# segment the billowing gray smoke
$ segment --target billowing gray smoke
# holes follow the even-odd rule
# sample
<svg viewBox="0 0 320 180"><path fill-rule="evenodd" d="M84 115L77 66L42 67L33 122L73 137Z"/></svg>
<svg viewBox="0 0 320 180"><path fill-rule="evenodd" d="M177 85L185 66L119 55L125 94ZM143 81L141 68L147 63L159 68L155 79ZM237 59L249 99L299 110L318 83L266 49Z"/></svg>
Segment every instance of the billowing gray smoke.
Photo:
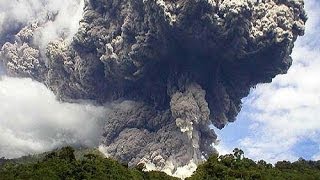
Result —
<svg viewBox="0 0 320 180"><path fill-rule="evenodd" d="M208 126L212 124L218 128L222 128L229 122L233 122L241 107L241 99L248 95L250 89L259 83L269 82L278 74L286 73L292 62L290 55L297 36L304 34L304 25L307 19L303 6L303 0L265 0L259 1L243 0L86 0L84 12L78 31L70 43L63 32L58 38L47 45L45 54L41 52L41 46L35 40L39 30L46 23L55 19L60 13L50 14L46 20L28 24L4 44L1 50L2 65L8 75L22 77L30 77L46 84L61 100L88 99L102 103L111 102L111 111L106 116L107 121L101 141L107 154L133 166L141 162L151 163L161 168L167 166L169 161L173 167L187 165L191 160L197 163L215 151L212 146L218 137Z"/></svg>

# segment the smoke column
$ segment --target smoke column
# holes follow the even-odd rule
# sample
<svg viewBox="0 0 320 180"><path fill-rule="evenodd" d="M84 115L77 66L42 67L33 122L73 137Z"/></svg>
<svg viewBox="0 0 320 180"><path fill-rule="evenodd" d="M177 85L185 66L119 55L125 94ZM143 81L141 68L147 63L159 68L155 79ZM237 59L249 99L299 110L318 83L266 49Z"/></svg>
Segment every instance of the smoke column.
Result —
<svg viewBox="0 0 320 180"><path fill-rule="evenodd" d="M86 0L77 32L73 33L75 25L65 26L62 20L68 17L60 6L60 11L45 10L43 18L35 17L30 20L22 22L21 26L2 30L7 32L1 51L1 63L7 75L15 77L29 77L43 83L54 92L61 101L70 101L84 99L103 104L108 103L110 109L105 116L104 132L100 135L101 149L108 155L133 166L142 163L159 170L174 174L181 166L192 167L205 159L211 154L216 152L213 146L218 136L208 126L213 125L221 130L228 122L233 122L241 107L241 99L248 95L250 89L259 83L269 82L278 74L286 73L292 62L290 54L297 37L304 34L304 25L307 19L302 0L270 0L266 1L238 0L199 0L195 1L181 0L170 1L166 0ZM45 8L48 2L40 1ZM55 33L50 33L53 27Z"/></svg>

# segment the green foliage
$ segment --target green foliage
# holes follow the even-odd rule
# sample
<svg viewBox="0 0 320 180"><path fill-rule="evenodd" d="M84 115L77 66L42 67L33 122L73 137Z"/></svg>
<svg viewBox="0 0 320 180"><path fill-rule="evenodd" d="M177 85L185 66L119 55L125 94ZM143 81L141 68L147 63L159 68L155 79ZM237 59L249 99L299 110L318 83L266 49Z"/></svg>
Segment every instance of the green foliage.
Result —
<svg viewBox="0 0 320 180"><path fill-rule="evenodd" d="M67 147L57 151L47 153L43 159L37 162L27 163L18 163L10 162L0 166L0 180L19 180L30 179L53 180L63 179L64 180L92 179L97 180L150 180L175 179L161 172L145 172L135 169L130 169L126 166L120 164L112 159L106 158L98 154L85 154L80 159L76 159L73 148Z"/></svg>
<svg viewBox="0 0 320 180"><path fill-rule="evenodd" d="M248 158L245 158L242 150L237 148L233 152L233 154L229 154L220 156L216 155L211 156L205 163L199 165L195 173L189 178L186 180L203 180L226 179L238 179L253 180L257 179L270 180L284 180L288 179L293 180L302 180L306 179L311 180L320 180L320 161L307 161L303 159L299 159L298 161L292 163L288 161L280 161L276 163L274 167L270 164L263 160L256 162Z"/></svg>
<svg viewBox="0 0 320 180"><path fill-rule="evenodd" d="M143 172L144 165L140 164L134 168L130 168L111 159L103 157L98 151L86 150L75 151L70 147L66 147L59 150L33 157L29 156L20 158L16 161L11 161L1 158L2 166L0 163L0 180L23 180L27 179L56 180L60 179L65 180L91 179L98 180L174 180L178 179L169 176L162 172L153 171L149 172ZM197 170L188 180L231 180L235 179L252 180L258 179L267 180L284 180L288 179L297 180L320 180L320 161L309 161L302 159L292 163L288 161L279 161L273 166L265 161L261 160L257 162L245 157L242 149L234 149L233 154L221 155L223 156L213 155L204 163L198 166Z"/></svg>

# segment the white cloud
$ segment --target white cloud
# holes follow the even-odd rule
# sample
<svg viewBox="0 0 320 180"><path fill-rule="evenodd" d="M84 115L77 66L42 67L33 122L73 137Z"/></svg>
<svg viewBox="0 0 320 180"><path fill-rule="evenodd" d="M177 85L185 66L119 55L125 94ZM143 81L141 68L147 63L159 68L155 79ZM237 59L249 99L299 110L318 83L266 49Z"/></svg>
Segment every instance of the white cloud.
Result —
<svg viewBox="0 0 320 180"><path fill-rule="evenodd" d="M47 151L66 144L86 146L98 146L105 117L106 111L105 107L99 107L88 104L61 103L56 99L55 95L42 84L28 79L21 79L4 77L0 82L0 155L10 158L17 157L31 153L37 153Z"/></svg>
<svg viewBox="0 0 320 180"><path fill-rule="evenodd" d="M217 151L218 151L219 155L224 155L232 153L233 150L232 147L229 146L223 143L223 141L220 141L219 143L214 146Z"/></svg>

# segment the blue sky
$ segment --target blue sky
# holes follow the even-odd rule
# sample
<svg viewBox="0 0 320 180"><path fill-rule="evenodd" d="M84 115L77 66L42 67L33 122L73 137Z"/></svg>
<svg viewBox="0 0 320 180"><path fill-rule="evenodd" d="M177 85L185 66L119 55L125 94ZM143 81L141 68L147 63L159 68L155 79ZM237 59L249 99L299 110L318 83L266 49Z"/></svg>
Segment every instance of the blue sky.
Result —
<svg viewBox="0 0 320 180"><path fill-rule="evenodd" d="M216 130L220 138L220 142L217 148L222 154L231 152L233 148L238 147L244 150L246 156L257 160L264 159L273 163L279 160L296 160L300 157L307 159L320 160L320 2L316 0L306 0L305 3L309 19L306 26L306 34L297 41L292 55L294 62L287 74L278 76L269 84L264 84L258 85L256 89L252 89L248 97L243 99L243 108L239 115L235 123L230 123L227 127L222 130Z"/></svg>

